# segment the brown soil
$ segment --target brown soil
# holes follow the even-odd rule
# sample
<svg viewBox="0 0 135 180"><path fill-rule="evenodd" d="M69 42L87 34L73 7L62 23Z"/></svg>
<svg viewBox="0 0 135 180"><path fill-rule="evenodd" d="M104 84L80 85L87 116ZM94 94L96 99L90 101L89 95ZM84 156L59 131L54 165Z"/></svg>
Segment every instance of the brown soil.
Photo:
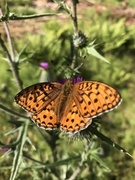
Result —
<svg viewBox="0 0 135 180"><path fill-rule="evenodd" d="M120 19L121 18L125 18L125 24L128 25L134 25L135 23L135 8L132 8L128 6L128 2L126 0L122 1L121 6L115 6L111 7L107 5L90 1L84 0L86 1L80 1L80 2L77 7L79 18L81 18L84 11L93 9L95 10L97 14L101 15L105 12L107 12L109 14L109 18L116 18ZM43 22L43 21L47 21L51 18L55 18L53 17L43 17L41 18L33 19L17 21L9 21L8 23L11 33L11 35L17 38L22 38L24 34L25 33L29 32L36 33L40 33L40 28ZM58 17L55 17L58 19L62 21L66 19L67 18L69 18L65 12L59 10L59 8L56 4L51 2L51 0L34 0L33 2L33 6L35 9L37 13L42 13L46 8L47 10L46 11L51 9L54 12L58 12L60 13ZM3 23L1 21L0 26L0 33L5 34L4 31ZM72 1L67 0L67 4L70 6L72 4L68 3Z"/></svg>

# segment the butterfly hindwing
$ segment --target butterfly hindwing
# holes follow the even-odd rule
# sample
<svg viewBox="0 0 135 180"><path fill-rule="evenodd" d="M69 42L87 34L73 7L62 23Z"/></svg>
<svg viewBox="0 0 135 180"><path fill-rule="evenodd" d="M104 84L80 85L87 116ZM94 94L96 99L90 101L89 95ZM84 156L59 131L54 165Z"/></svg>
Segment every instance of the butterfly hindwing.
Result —
<svg viewBox="0 0 135 180"><path fill-rule="evenodd" d="M37 125L38 126L41 128L51 130L57 128L58 128L59 124L59 120L58 122L55 111L55 103L56 99L53 101L44 108L38 113L33 114L31 115L32 119Z"/></svg>
<svg viewBox="0 0 135 180"><path fill-rule="evenodd" d="M91 124L92 120L93 119L88 118L84 118L80 113L72 95L69 96L71 97L69 97L67 106L65 107L63 117L62 117L60 126L61 130L67 133L75 133L84 129L89 125Z"/></svg>

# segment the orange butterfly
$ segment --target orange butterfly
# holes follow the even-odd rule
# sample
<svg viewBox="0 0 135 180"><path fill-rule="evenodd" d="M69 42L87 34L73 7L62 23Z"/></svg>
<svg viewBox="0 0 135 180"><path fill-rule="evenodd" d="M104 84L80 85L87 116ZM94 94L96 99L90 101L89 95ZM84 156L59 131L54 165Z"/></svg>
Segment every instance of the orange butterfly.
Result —
<svg viewBox="0 0 135 180"><path fill-rule="evenodd" d="M119 105L121 101L121 97L119 93L115 89L110 86L106 84L94 81L88 81L76 82L73 80L69 79L63 84L56 82L49 82L39 83L26 88L17 94L15 98L15 101L26 110L30 112L32 120L40 127L46 129L51 130L59 127L63 131L70 134L76 133L88 127L92 123L92 119L104 113L112 110Z"/></svg>

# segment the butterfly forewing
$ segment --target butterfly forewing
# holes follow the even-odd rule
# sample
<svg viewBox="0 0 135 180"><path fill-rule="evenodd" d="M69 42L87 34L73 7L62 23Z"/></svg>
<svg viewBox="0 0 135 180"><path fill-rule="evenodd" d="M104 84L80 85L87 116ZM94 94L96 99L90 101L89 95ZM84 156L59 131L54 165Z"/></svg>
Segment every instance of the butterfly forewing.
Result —
<svg viewBox="0 0 135 180"><path fill-rule="evenodd" d="M81 115L84 117L88 117L93 118L100 115L105 112L109 111L113 109L119 105L121 101L121 97L120 95L115 89L108 85L103 83L92 81L85 81L75 84L73 93L75 101L79 110Z"/></svg>
<svg viewBox="0 0 135 180"><path fill-rule="evenodd" d="M42 83L36 84L26 88L20 92L16 95L15 100L18 104L28 111L32 113L36 113L40 111L45 107L57 97L61 90L61 87L62 85L58 83L53 83L45 82L47 83Z"/></svg>

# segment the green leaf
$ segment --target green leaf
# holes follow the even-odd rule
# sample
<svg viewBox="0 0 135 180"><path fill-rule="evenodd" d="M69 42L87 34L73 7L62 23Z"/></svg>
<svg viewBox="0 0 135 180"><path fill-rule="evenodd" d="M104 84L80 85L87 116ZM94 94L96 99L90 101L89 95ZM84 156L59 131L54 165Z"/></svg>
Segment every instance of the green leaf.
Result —
<svg viewBox="0 0 135 180"><path fill-rule="evenodd" d="M104 167L107 171L111 171L110 170L106 165L97 154L98 153L93 150L90 150L89 153L92 157L94 159L98 162L99 162L100 165Z"/></svg>
<svg viewBox="0 0 135 180"><path fill-rule="evenodd" d="M96 51L95 47L93 44L92 47L90 43L88 47L86 47L86 49L87 53L93 56L94 56L99 59L105 62L110 63L109 61Z"/></svg>

